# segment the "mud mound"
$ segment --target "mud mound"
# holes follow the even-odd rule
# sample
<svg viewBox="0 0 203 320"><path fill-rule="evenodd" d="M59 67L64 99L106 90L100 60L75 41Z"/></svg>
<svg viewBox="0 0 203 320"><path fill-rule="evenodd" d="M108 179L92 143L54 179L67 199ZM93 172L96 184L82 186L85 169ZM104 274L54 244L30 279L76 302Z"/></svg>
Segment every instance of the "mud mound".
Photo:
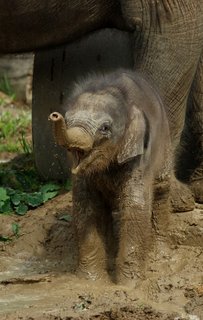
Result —
<svg viewBox="0 0 203 320"><path fill-rule="evenodd" d="M12 216L1 216L0 234L12 238L12 242L0 243L0 320L28 319L36 320L43 319L52 320L85 319L98 320L149 319L171 319L203 320L203 206L199 205L193 212L173 214L171 218L168 241L159 238L154 249L150 256L150 263L147 270L146 277L136 288L130 289L116 285L111 282L88 281L79 279L74 273L77 264L78 254L71 212L71 193L59 196L39 208L29 212L24 217ZM18 238L13 236L11 225L14 221L20 225L20 233Z"/></svg>
<svg viewBox="0 0 203 320"><path fill-rule="evenodd" d="M84 317L84 316L75 317L71 317L51 316L45 319L54 320L127 320L125 319L132 320L174 320L176 317L175 313L170 316L165 315L159 312L156 312L150 307L134 308L131 306L126 306L126 307L114 309L109 311L102 312L102 313L91 316ZM27 318L27 320L31 320L33 318Z"/></svg>

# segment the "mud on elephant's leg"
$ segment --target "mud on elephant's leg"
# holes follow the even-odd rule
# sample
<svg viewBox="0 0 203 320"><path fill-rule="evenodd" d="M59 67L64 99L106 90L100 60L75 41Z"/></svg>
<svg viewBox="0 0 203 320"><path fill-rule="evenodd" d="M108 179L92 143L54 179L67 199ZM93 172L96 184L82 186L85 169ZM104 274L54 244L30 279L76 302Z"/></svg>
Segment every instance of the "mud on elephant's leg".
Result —
<svg viewBox="0 0 203 320"><path fill-rule="evenodd" d="M190 186L194 194L196 202L203 203L203 161L202 161L198 168L196 168L191 177L190 182Z"/></svg>
<svg viewBox="0 0 203 320"><path fill-rule="evenodd" d="M73 193L73 207L74 221L76 232L78 239L78 245L79 257L77 274L81 277L94 280L99 279L107 279L106 262L106 258L105 245L102 232L102 218L105 209L97 194L89 189L84 180L82 182L78 179L74 182Z"/></svg>
<svg viewBox="0 0 203 320"><path fill-rule="evenodd" d="M152 211L152 222L154 234L155 237L159 239L163 239L167 237L168 233L168 228L170 223L171 203L170 193L171 189L170 190L171 185L170 176L166 176L164 179L160 176L161 177L157 177L154 183L153 187L154 193Z"/></svg>
<svg viewBox="0 0 203 320"><path fill-rule="evenodd" d="M144 185L142 181L134 181L133 186L135 188L126 188L125 191L120 198L121 199L120 208L119 233L119 247L116 262L116 282L127 286L135 287L137 284L144 276L146 265L147 256L152 245L152 235L151 212L151 190L146 192L146 188L144 191Z"/></svg>

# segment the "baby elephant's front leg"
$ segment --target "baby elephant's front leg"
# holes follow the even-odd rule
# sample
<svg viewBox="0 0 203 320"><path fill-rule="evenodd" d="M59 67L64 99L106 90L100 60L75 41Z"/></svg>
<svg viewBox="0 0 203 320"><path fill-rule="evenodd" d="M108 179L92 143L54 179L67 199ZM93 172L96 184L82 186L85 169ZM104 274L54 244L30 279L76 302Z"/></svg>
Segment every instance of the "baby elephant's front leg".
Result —
<svg viewBox="0 0 203 320"><path fill-rule="evenodd" d="M151 209L151 183L143 179L141 174L138 173L137 177L129 178L122 187L120 197L120 215L119 238L119 249L117 259L117 270L116 275L118 283L126 284L134 286L143 276L145 269L145 264L149 249L152 243Z"/></svg>
<svg viewBox="0 0 203 320"><path fill-rule="evenodd" d="M106 255L105 251L104 240L102 236L102 218L104 214L104 209L100 200L96 192L90 189L84 180L82 181L77 178L77 181L75 181L73 189L73 206L74 220L78 241L79 258L78 265L78 275L86 278L90 278L94 280L104 278L106 278L107 273L106 270Z"/></svg>

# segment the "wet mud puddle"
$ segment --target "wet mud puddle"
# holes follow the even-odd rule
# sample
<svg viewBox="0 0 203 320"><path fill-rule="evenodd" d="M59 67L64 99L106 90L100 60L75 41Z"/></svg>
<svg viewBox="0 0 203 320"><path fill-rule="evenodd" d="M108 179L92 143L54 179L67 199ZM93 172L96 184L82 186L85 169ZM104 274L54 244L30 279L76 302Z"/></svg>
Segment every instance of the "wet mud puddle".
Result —
<svg viewBox="0 0 203 320"><path fill-rule="evenodd" d="M60 319L64 320L73 319L118 320L129 319L148 320L171 319L203 320L203 206L199 206L192 212L177 214L172 215L170 230L170 237L169 242L159 241L151 255L146 277L137 288L130 289L116 285L110 282L106 283L87 281L79 279L74 275L74 270L77 260L77 254L73 228L71 221L63 221L57 218L65 212L70 214L71 200L67 202L67 195L63 195L48 203L43 207L29 213L19 221L21 228L21 236L10 243L0 246L0 320L27 319L31 320L44 319ZM7 216L1 219L1 226L5 232L12 222L16 222L16 217Z"/></svg>

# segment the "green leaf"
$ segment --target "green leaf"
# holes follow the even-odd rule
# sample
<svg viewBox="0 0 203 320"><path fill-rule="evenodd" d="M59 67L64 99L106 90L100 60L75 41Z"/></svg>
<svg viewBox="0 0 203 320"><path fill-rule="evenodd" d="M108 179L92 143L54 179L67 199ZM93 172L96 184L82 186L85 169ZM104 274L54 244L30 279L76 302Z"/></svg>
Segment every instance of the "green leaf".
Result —
<svg viewBox="0 0 203 320"><path fill-rule="evenodd" d="M82 311L87 309L86 303L85 302L82 302L75 304L73 308L74 308L74 310L78 311Z"/></svg>
<svg viewBox="0 0 203 320"><path fill-rule="evenodd" d="M5 202L1 201L0 202L0 213L7 214L12 212L13 211L11 206L10 199L6 200Z"/></svg>
<svg viewBox="0 0 203 320"><path fill-rule="evenodd" d="M11 196L15 194L16 192L17 191L11 188L7 188L7 192L8 196Z"/></svg>
<svg viewBox="0 0 203 320"><path fill-rule="evenodd" d="M51 183L43 185L40 189L40 192L45 193L52 191L55 191L60 189L60 186L56 184Z"/></svg>
<svg viewBox="0 0 203 320"><path fill-rule="evenodd" d="M6 236L4 236L0 235L0 241L5 242L13 240L12 239Z"/></svg>
<svg viewBox="0 0 203 320"><path fill-rule="evenodd" d="M55 191L51 192L47 192L43 194L43 202L45 202L49 200L50 199L54 198L58 193L58 191Z"/></svg>
<svg viewBox="0 0 203 320"><path fill-rule="evenodd" d="M19 215L24 215L28 210L28 206L23 203L20 203L19 206L18 205L15 209L15 212Z"/></svg>
<svg viewBox="0 0 203 320"><path fill-rule="evenodd" d="M19 193L15 193L15 194L11 196L11 200L12 202L15 206L19 205L22 198L22 197Z"/></svg>
<svg viewBox="0 0 203 320"><path fill-rule="evenodd" d="M72 221L72 216L67 214L68 215L64 215L60 217L59 216L59 220L63 220L68 222Z"/></svg>
<svg viewBox="0 0 203 320"><path fill-rule="evenodd" d="M17 237L19 237L19 233L20 227L18 223L12 223L12 228L13 234Z"/></svg>
<svg viewBox="0 0 203 320"><path fill-rule="evenodd" d="M40 192L36 192L36 193L27 194L25 198L25 202L29 205L33 207L37 207L43 203L43 197L41 193Z"/></svg>
<svg viewBox="0 0 203 320"><path fill-rule="evenodd" d="M7 201L5 200L9 199L9 195L8 197L7 192L5 188L0 187L0 201Z"/></svg>

